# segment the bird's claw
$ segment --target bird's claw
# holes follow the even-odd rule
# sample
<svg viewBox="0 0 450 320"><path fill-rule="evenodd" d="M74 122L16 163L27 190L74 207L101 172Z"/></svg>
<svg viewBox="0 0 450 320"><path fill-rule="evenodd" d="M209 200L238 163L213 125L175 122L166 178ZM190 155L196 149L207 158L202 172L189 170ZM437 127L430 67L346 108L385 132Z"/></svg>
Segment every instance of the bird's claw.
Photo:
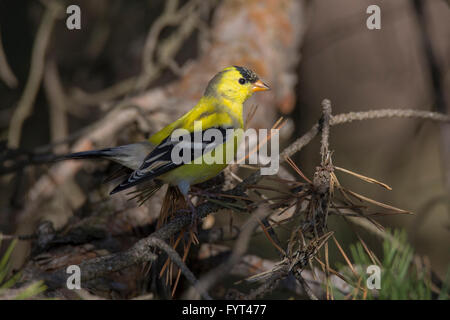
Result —
<svg viewBox="0 0 450 320"><path fill-rule="evenodd" d="M198 218L197 211L194 205L189 200L189 207L191 214L191 226L195 233L197 230L197 224Z"/></svg>

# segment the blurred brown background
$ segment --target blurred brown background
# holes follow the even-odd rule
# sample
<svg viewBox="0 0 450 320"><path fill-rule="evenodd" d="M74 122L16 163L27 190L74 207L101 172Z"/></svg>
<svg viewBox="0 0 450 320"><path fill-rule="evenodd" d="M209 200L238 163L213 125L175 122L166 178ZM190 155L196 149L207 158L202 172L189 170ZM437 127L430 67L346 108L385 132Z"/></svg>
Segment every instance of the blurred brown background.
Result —
<svg viewBox="0 0 450 320"><path fill-rule="evenodd" d="M436 110L436 97L421 35L415 7L413 1L335 1L312 1L308 29L302 45L302 58L298 68L299 76L297 94L298 102L294 111L297 131L308 127L319 116L321 100L326 97L333 101L333 113L389 108ZM343 183L357 187L364 194L378 200L415 212L413 217L398 216L383 219L383 224L407 227L410 238L419 252L429 256L433 264L442 275L446 272L450 258L449 188L445 186L445 171L450 167L450 159L442 156L443 144L450 144L447 128L446 140L442 140L441 127L431 122L399 119L357 122L332 128L331 144L334 151L334 164L383 181L393 188L391 192L363 183L357 179L342 175ZM447 108L450 100L450 12L448 3L444 1L423 1L423 8L432 47L441 71ZM368 30L365 26L366 15L362 14L370 4L377 4L381 7L382 30ZM309 145L299 156L299 163L311 173L319 158L319 154L313 152L317 146Z"/></svg>

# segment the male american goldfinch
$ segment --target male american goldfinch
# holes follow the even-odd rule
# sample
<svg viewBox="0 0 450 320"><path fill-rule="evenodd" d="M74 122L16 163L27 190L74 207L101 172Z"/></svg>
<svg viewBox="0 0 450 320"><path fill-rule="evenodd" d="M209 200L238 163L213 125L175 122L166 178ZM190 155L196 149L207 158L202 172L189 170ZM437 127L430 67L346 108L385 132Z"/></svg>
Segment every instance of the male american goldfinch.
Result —
<svg viewBox="0 0 450 320"><path fill-rule="evenodd" d="M133 171L124 181L111 191L111 194L121 191L145 182L144 188L148 190L146 195L151 195L165 183L178 187L181 192L185 197L189 205L192 205L188 197L190 186L210 179L219 174L227 165L226 160L219 163L206 163L202 159L216 152L231 152L233 159L239 142L239 135L232 138L223 133L223 140L215 141L207 148L208 143L196 144L195 135L201 133L203 137L211 129L224 133L229 129L243 129L243 104L254 92L269 90L268 86L262 82L254 72L244 67L235 66L226 68L214 76L209 82L204 94L195 107L178 119L150 137L148 141L106 149L74 153L63 157L66 159L101 158L112 160ZM190 144L188 152L192 161L174 161L173 156L174 148L179 148L183 139L174 139L173 135L179 129L183 129L184 134L194 138L194 143ZM195 157L199 149L201 159Z"/></svg>

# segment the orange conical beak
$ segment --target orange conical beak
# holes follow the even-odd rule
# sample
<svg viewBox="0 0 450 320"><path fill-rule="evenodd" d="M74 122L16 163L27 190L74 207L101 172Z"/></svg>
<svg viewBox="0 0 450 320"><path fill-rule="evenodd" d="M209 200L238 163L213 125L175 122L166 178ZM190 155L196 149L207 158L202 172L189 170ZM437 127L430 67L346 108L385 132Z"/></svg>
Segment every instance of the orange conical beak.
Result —
<svg viewBox="0 0 450 320"><path fill-rule="evenodd" d="M270 87L264 83L260 80L258 80L252 84L252 91L254 92L261 91L265 91L270 90Z"/></svg>

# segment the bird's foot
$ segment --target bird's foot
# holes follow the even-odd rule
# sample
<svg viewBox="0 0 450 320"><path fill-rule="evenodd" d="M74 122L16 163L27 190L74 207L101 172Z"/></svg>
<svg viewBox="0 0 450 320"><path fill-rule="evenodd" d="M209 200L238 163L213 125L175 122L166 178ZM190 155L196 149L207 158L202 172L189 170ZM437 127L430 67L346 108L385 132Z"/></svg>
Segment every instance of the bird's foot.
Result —
<svg viewBox="0 0 450 320"><path fill-rule="evenodd" d="M190 200L189 199L188 204L191 214L191 226L194 232L197 233L197 225L198 219L197 210L196 208Z"/></svg>

